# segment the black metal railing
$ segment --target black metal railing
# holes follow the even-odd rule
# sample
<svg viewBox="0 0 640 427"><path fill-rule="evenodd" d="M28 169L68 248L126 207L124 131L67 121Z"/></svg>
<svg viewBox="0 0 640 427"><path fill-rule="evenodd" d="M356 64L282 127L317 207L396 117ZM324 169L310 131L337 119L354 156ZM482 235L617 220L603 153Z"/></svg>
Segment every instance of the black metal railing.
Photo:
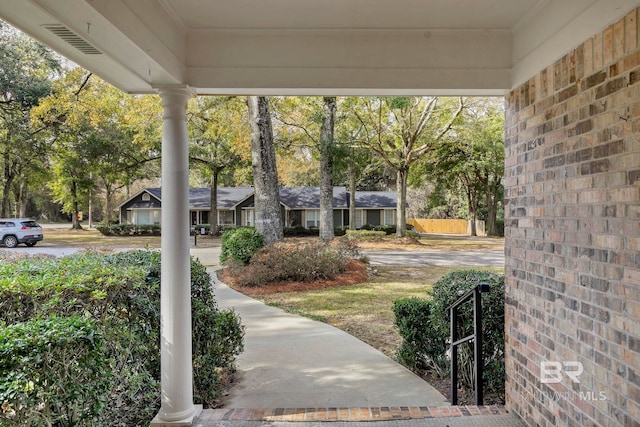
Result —
<svg viewBox="0 0 640 427"><path fill-rule="evenodd" d="M489 291L489 284L485 283L481 283L460 297L454 304L449 307L451 339L451 405L457 405L458 401L457 395L458 383L458 351L457 347L461 344L473 340L474 344L475 386L475 395L476 405L480 406L483 405L483 383L482 379L483 375L482 334L482 316L481 293ZM461 338L457 338L458 323L458 307L470 299L473 299L473 334Z"/></svg>

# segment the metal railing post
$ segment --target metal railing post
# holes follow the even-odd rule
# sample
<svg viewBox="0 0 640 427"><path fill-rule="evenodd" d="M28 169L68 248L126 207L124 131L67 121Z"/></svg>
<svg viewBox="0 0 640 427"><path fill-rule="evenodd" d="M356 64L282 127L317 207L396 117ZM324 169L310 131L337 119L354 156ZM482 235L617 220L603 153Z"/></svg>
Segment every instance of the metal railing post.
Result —
<svg viewBox="0 0 640 427"><path fill-rule="evenodd" d="M474 302L474 350L475 372L475 389L476 405L483 406L483 384L482 380L483 376L483 364L482 341L482 315L481 294L481 290L480 286L477 286L474 291L473 304Z"/></svg>
<svg viewBox="0 0 640 427"><path fill-rule="evenodd" d="M477 406L483 405L483 381L482 383L483 371L482 338L482 316L481 293L489 291L489 285L485 283L481 283L460 297L454 304L449 307L450 321L451 345L451 405L457 405L458 401L457 395L458 373L458 345L473 340L474 344L475 396ZM458 307L470 299L473 299L473 334L467 336L462 338L457 338L458 320Z"/></svg>
<svg viewBox="0 0 640 427"><path fill-rule="evenodd" d="M457 362L458 358L458 354L457 345L452 345L451 348L451 405L457 405L457 390L458 368ZM453 344L456 340L457 322L457 307L453 306L450 309L450 321L451 341Z"/></svg>

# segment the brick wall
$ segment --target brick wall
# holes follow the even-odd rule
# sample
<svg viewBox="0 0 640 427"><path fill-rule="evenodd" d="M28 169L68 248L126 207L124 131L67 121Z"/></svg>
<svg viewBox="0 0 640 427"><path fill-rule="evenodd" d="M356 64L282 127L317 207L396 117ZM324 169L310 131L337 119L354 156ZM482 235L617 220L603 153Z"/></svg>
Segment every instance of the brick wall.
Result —
<svg viewBox="0 0 640 427"><path fill-rule="evenodd" d="M506 208L506 262L507 406L532 426L640 426L640 62L638 12L636 8L510 93L507 99L505 204ZM579 361L585 369L574 383L567 374L578 369L580 365L568 365L560 383L541 383L540 362L566 362ZM549 371L548 380L558 378Z"/></svg>

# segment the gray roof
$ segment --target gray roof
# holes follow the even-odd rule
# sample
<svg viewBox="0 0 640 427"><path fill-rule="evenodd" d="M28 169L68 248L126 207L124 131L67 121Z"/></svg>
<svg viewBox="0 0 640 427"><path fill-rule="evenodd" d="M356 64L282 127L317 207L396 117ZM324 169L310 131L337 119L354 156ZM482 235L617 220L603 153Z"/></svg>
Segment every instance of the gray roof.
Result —
<svg viewBox="0 0 640 427"><path fill-rule="evenodd" d="M251 187L220 187L217 189L218 203L218 208L232 208L253 194L255 188ZM189 188L189 207L193 209L209 209L211 204L210 192L210 188L207 187L203 188ZM161 201L162 192L161 188L147 188L146 191Z"/></svg>
<svg viewBox="0 0 640 427"><path fill-rule="evenodd" d="M356 191L356 208L391 208L395 209L397 204L397 192L393 191Z"/></svg>
<svg viewBox="0 0 640 427"><path fill-rule="evenodd" d="M280 202L289 209L319 209L319 202L320 191L319 187L280 187ZM356 208L384 208L395 209L397 193L393 191L356 191ZM254 194L254 187L219 187L218 191L218 208L231 209ZM189 208L194 209L210 209L210 188L189 188ZM345 186L335 186L333 190L333 209L349 209L349 194ZM148 188L144 190L157 199L161 201L162 192L161 188ZM252 207L254 203L249 203L246 207Z"/></svg>
<svg viewBox="0 0 640 427"><path fill-rule="evenodd" d="M319 187L282 187L280 190L280 202L290 209L320 209L320 191ZM348 194L345 187L333 187L333 209L348 209Z"/></svg>

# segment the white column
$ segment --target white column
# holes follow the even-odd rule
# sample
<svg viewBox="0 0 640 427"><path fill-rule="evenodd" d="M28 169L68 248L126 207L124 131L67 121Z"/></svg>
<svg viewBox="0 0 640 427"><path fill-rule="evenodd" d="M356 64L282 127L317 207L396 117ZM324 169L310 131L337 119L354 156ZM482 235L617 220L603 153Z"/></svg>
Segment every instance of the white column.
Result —
<svg viewBox="0 0 640 427"><path fill-rule="evenodd" d="M162 250L161 267L161 409L153 423L163 425L175 423L182 426L185 421L190 421L196 415L197 409L193 403L192 368L192 339L191 314L189 237L190 227L188 192L188 139L186 123L186 113L187 101L193 95L188 87L159 87L164 110L164 117L162 143L162 198L161 221L162 227L161 246Z"/></svg>

